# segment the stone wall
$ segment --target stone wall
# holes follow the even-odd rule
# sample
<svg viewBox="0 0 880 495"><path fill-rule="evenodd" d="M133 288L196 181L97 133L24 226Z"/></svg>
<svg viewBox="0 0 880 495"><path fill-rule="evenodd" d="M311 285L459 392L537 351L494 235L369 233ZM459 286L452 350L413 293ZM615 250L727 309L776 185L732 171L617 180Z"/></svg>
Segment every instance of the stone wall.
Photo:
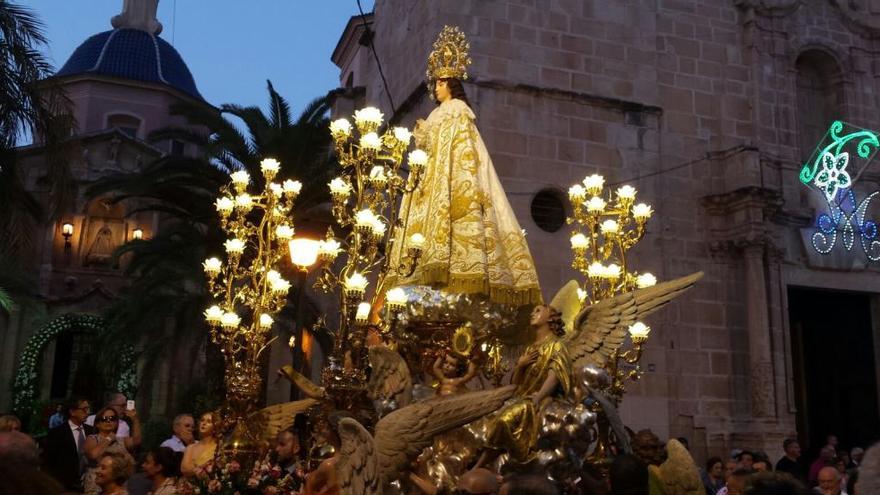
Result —
<svg viewBox="0 0 880 495"><path fill-rule="evenodd" d="M406 125L428 114L431 107L423 88L426 55L443 24L458 25L468 34L474 61L466 89L493 160L533 252L547 298L575 273L568 264L568 231L543 232L530 215L530 200L542 189L564 190L590 173L602 173L610 183L631 183L656 210L646 237L631 257L634 268L655 273L661 281L702 269L706 275L695 289L648 320L653 329L642 364L647 371L640 382L632 384L623 407L624 418L633 428L650 427L661 436L689 436L698 459L739 446L762 448L774 457L781 454L781 438L795 433L795 410L787 322L786 286L793 283L824 286L830 278L840 287L877 292L880 288L861 267L831 265L832 272L811 269L801 232L814 218L814 206L797 178L803 145L817 138L799 135L799 124L812 109L798 101L798 56L819 49L840 65L834 81L840 96L832 102L842 120L879 130L875 99L879 62L875 40L880 21L873 6L821 0L732 1L664 0L607 1L593 0L434 1L379 0L375 9L375 42L392 97L388 99L369 50L361 46L358 62L345 65L339 80L365 87L364 100Z"/></svg>

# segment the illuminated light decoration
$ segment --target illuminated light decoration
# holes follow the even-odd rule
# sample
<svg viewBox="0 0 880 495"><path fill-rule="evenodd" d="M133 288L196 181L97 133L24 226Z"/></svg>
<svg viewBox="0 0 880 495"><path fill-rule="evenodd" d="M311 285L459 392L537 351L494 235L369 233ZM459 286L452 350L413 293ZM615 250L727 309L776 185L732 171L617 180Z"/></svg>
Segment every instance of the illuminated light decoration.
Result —
<svg viewBox="0 0 880 495"><path fill-rule="evenodd" d="M316 262L321 252L322 241L304 238L291 239L288 244L290 254L292 263L302 270L305 270Z"/></svg>
<svg viewBox="0 0 880 495"><path fill-rule="evenodd" d="M354 116L355 122L359 129L377 129L381 124L384 116L379 109L372 107L368 107L354 111Z"/></svg>
<svg viewBox="0 0 880 495"><path fill-rule="evenodd" d="M218 212L224 217L229 215L233 210L235 205L235 201L231 198L227 197L221 197L216 200L215 205Z"/></svg>
<svg viewBox="0 0 880 495"><path fill-rule="evenodd" d="M645 273L637 276L636 283L637 288L645 288L650 287L655 285L657 281L655 276L650 273Z"/></svg>
<svg viewBox="0 0 880 495"><path fill-rule="evenodd" d="M570 240L572 249L577 250L586 250L589 246L589 240L583 233L577 233L572 235Z"/></svg>
<svg viewBox="0 0 880 495"><path fill-rule="evenodd" d="M220 323L222 327L229 329L238 327L240 323L241 319L236 313L232 312L225 312L220 319Z"/></svg>
<svg viewBox="0 0 880 495"><path fill-rule="evenodd" d="M634 218L638 220L645 220L651 217L653 211L650 205L644 203L640 203L632 207L632 213Z"/></svg>
<svg viewBox="0 0 880 495"><path fill-rule="evenodd" d="M210 307L205 310L204 314L206 321L210 323L215 325L220 323L224 314L224 312L219 306L215 305Z"/></svg>
<svg viewBox="0 0 880 495"><path fill-rule="evenodd" d="M224 244L225 249L229 254L234 255L238 255L242 254L245 248L245 242L240 239L235 238L233 239L228 239Z"/></svg>
<svg viewBox="0 0 880 495"><path fill-rule="evenodd" d="M244 187L248 185L250 181L250 177L248 173L242 169L231 174L230 175L232 181L234 185L240 187Z"/></svg>
<svg viewBox="0 0 880 495"><path fill-rule="evenodd" d="M271 179L277 174L280 169L280 163L275 159L271 158L267 158L262 160L260 164L261 170L265 177Z"/></svg>
<svg viewBox="0 0 880 495"><path fill-rule="evenodd" d="M240 209L245 212L250 211L253 207L253 199L248 193L243 193L235 197L235 207Z"/></svg>
<svg viewBox="0 0 880 495"><path fill-rule="evenodd" d="M420 149L416 149L408 154L407 159L410 166L417 167L421 167L427 165L428 157L427 153Z"/></svg>
<svg viewBox="0 0 880 495"><path fill-rule="evenodd" d="M329 184L331 195L335 198L341 199L343 200L349 196L352 190L352 186L342 178L338 177L331 180Z"/></svg>
<svg viewBox="0 0 880 495"><path fill-rule="evenodd" d="M394 127L393 132L395 139L400 143L404 145L408 145L412 136L412 134L407 128L403 127Z"/></svg>
<svg viewBox="0 0 880 495"><path fill-rule="evenodd" d="M817 178L820 170L825 170L824 162L827 156L837 159L843 152L843 147L850 141L857 139L856 152L861 158L869 160L872 155L871 147L880 148L880 141L875 133L865 129L861 129L842 135L840 134L844 129L844 123L840 121L833 121L826 136L831 138L831 142L816 153L812 165L805 164L798 175L802 183L808 185Z"/></svg>
<svg viewBox="0 0 880 495"><path fill-rule="evenodd" d="M811 242L815 250L821 254L827 254L832 251L839 237L846 251L851 251L854 244L856 235L858 235L863 250L867 258L872 261L880 261L880 242L876 222L867 219L866 214L870 203L880 192L876 191L857 203L853 190L849 190L840 194L844 197L837 205L833 200L828 202L830 212L818 214L816 225L817 231L811 236Z"/></svg>
<svg viewBox="0 0 880 495"><path fill-rule="evenodd" d="M206 259L203 263L203 268L205 272L210 276L215 276L220 273L222 266L221 260L215 257Z"/></svg>
<svg viewBox="0 0 880 495"><path fill-rule="evenodd" d="M602 198L597 196L593 196L587 203L587 210L592 213L601 213L605 208L607 204Z"/></svg>
<svg viewBox="0 0 880 495"><path fill-rule="evenodd" d="M363 296L364 293L369 282L363 275L355 271L351 276L345 278L343 285L344 289L353 295Z"/></svg>
<svg viewBox="0 0 880 495"><path fill-rule="evenodd" d="M283 186L283 190L285 194L292 195L298 195L302 188L302 183L298 181L294 180L288 180L290 179L284 181Z"/></svg>
<svg viewBox="0 0 880 495"><path fill-rule="evenodd" d="M294 235L294 229L287 224L283 224L276 227L275 233L278 238L282 240L287 240L291 239Z"/></svg>
<svg viewBox="0 0 880 495"><path fill-rule="evenodd" d="M639 341L643 342L646 341L650 332L650 327L639 321L629 327L628 330L633 341L635 342Z"/></svg>
<svg viewBox="0 0 880 495"><path fill-rule="evenodd" d="M330 125L331 136L335 137L344 138L348 137L351 133L352 127L350 122L346 118L342 118L332 122Z"/></svg>
<svg viewBox="0 0 880 495"><path fill-rule="evenodd" d="M569 188L568 193L569 197L572 202L579 202L583 201L586 197L587 192L583 186L579 184L575 184Z"/></svg>
<svg viewBox="0 0 880 495"><path fill-rule="evenodd" d="M814 182L823 192L828 200L833 200L839 189L845 189L851 186L852 182L850 176L846 170L849 160L849 153L843 152L836 156L826 152L821 159L822 169L815 178Z"/></svg>
<svg viewBox="0 0 880 495"><path fill-rule="evenodd" d="M629 185L625 185L617 189L616 193L618 198L622 202L632 202L635 198L637 192L635 188Z"/></svg>
<svg viewBox="0 0 880 495"><path fill-rule="evenodd" d="M384 167L380 165L375 165L370 171L369 175L369 179L372 183L378 187L383 187L387 181L387 177L385 173Z"/></svg>
<svg viewBox="0 0 880 495"><path fill-rule="evenodd" d="M355 320L359 323L363 324L367 323L371 307L369 302L362 302L357 305Z"/></svg>
<svg viewBox="0 0 880 495"><path fill-rule="evenodd" d="M341 250L341 243L337 240L333 238L329 238L321 241L319 241L319 246L318 251L319 257L330 260L335 259Z"/></svg>
<svg viewBox="0 0 880 495"><path fill-rule="evenodd" d="M598 174L594 174L585 178L583 181L584 186L588 192L592 195L598 195L601 191L604 186L604 177Z"/></svg>
<svg viewBox="0 0 880 495"><path fill-rule="evenodd" d="M415 249L420 249L424 246L425 238L421 233L415 233L410 236L408 243L408 247Z"/></svg>
<svg viewBox="0 0 880 495"><path fill-rule="evenodd" d="M391 311L398 311L404 308L407 302L407 296L404 290L398 287L399 288L392 288L386 292L386 303Z"/></svg>
<svg viewBox="0 0 880 495"><path fill-rule="evenodd" d="M361 137L359 143L362 149L367 150L374 151L378 151L381 147L381 140L377 133L371 132L366 134Z"/></svg>
<svg viewBox="0 0 880 495"><path fill-rule="evenodd" d="M269 183L269 188L272 193L274 197L278 198L282 197L284 191L281 185L276 183Z"/></svg>
<svg viewBox="0 0 880 495"><path fill-rule="evenodd" d="M291 283L287 281L282 278L277 278L269 281L270 289L273 293L284 294L288 292L291 287Z"/></svg>
<svg viewBox="0 0 880 495"><path fill-rule="evenodd" d="M608 235L612 235L618 233L618 225L617 220L609 219L602 222L600 226L600 230L603 234Z"/></svg>
<svg viewBox="0 0 880 495"><path fill-rule="evenodd" d="M270 315L266 314L261 314L259 318L259 326L262 328L267 329L271 327L273 325L274 321L272 317Z"/></svg>

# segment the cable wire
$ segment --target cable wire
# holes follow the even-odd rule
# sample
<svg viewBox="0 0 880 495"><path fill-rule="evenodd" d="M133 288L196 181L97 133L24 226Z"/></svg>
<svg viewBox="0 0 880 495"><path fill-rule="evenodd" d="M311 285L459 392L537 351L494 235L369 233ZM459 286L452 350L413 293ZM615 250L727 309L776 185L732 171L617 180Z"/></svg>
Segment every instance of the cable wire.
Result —
<svg viewBox="0 0 880 495"><path fill-rule="evenodd" d="M396 105L395 105L384 74L381 63L373 43L373 32L368 25L366 19L360 0L356 0L362 23L367 35L370 48L372 52L378 68L379 74L383 84L384 89L391 106L392 115L396 110Z"/></svg>

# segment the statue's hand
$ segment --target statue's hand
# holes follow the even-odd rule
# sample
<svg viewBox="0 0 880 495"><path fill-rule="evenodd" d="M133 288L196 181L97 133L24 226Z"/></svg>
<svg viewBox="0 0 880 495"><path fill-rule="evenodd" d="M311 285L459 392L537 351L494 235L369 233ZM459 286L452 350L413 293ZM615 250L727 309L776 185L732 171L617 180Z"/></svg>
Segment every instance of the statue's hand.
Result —
<svg viewBox="0 0 880 495"><path fill-rule="evenodd" d="M538 357L538 353L535 349L525 354L521 355L517 362L516 366L520 368L530 365L537 361Z"/></svg>

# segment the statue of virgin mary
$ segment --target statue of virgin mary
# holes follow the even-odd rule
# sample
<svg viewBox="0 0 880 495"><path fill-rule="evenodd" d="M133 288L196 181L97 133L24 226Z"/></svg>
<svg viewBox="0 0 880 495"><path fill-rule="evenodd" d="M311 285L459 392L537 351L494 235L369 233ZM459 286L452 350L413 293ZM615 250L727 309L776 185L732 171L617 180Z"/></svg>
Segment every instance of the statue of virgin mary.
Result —
<svg viewBox="0 0 880 495"><path fill-rule="evenodd" d="M485 145L475 124L475 115L470 107L461 81L467 78L468 52L469 46L462 32L446 25L436 41L428 62L429 87L438 104L425 121L417 121L414 133L417 146L428 153L429 159L421 182L410 198L405 198L400 213L401 225L392 249L393 266L398 266L406 239L414 233L421 233L425 239L420 259L412 275L388 281L392 284L426 285L456 293L485 294L493 302L518 306L542 302L536 270L522 230L507 199Z"/></svg>

